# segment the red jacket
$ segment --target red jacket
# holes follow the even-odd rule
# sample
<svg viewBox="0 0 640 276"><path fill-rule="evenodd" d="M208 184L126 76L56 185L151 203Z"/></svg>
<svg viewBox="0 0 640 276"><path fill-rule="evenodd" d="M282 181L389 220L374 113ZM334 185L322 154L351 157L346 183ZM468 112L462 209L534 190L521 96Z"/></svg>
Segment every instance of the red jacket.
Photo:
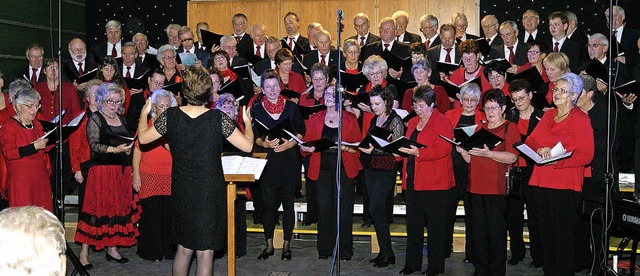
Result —
<svg viewBox="0 0 640 276"><path fill-rule="evenodd" d="M312 115L306 122L306 134L304 137L303 141L313 141L321 138L325 120L326 110L324 110ZM349 112L343 112L342 117L343 126L342 129L342 139L346 142L359 142L361 139L357 121L355 115ZM359 160L359 153L350 153L343 151L342 154L342 161L348 178L355 178L360 170L363 168ZM314 180L318 180L321 161L321 152L315 152L310 155L309 165L307 175L308 178Z"/></svg>
<svg viewBox="0 0 640 276"><path fill-rule="evenodd" d="M42 82L33 87L41 96L41 102L40 100L41 107L38 112L38 119L46 121L50 121L59 114L58 109L59 89L56 89L55 93L51 93L46 82ZM66 82L62 82L62 108L66 110L66 115L63 116L62 120L63 124L69 123L74 117L73 115L81 112L79 98L73 85Z"/></svg>
<svg viewBox="0 0 640 276"><path fill-rule="evenodd" d="M288 89L298 93L299 94L303 93L307 88L303 76L295 72L291 71L289 73L289 80L287 85ZM281 82L281 89L285 89L285 84Z"/></svg>
<svg viewBox="0 0 640 276"><path fill-rule="evenodd" d="M446 112L445 115L450 121L453 127L455 128L461 116L463 111L462 107L458 107L458 108L453 109ZM475 124L479 126L484 122L486 121L486 118L484 113L476 109L475 114Z"/></svg>
<svg viewBox="0 0 640 276"><path fill-rule="evenodd" d="M434 111L430 117L429 120L417 137L417 141L427 147L419 149L419 155L415 157L414 176L414 186L415 190L448 190L455 185L451 153L453 145L438 136L453 137L453 128L449 120L438 111ZM408 124L406 137L410 137L415 130L420 119L419 117L415 117L408 121ZM407 162L407 158L404 158L404 163L402 175L402 187L406 190L406 182L407 174L406 170Z"/></svg>
<svg viewBox="0 0 640 276"><path fill-rule="evenodd" d="M435 96L436 107L438 111L443 114L450 110L450 101L448 95L442 86L434 85L433 89ZM411 112L412 110L413 101L412 96L413 96L414 88L409 88L404 94L401 104L401 108L407 111Z"/></svg>
<svg viewBox="0 0 640 276"><path fill-rule="evenodd" d="M90 115L90 109L87 108L87 112L86 112L77 129L71 134L69 138L70 158L71 171L74 172L80 171L82 163L88 161L90 158L90 150L86 133L86 126L88 119Z"/></svg>
<svg viewBox="0 0 640 276"><path fill-rule="evenodd" d="M592 127L588 115L583 112L578 108L574 107L563 121L557 123L554 119L558 109L547 110L532 133L527 137L526 144L535 151L542 147L547 147L552 148L557 142L561 142L567 152L574 152L570 157L557 161L557 165L535 165L529 184L532 186L563 190L572 190L580 192L583 184L584 172L585 167L591 163L594 153L594 140Z"/></svg>
<svg viewBox="0 0 640 276"><path fill-rule="evenodd" d="M459 85L467 81L465 78L465 71L464 66L460 68L455 70L450 78L451 82L457 85ZM489 82L485 76L484 73L484 67L480 65L478 76L480 76L481 82L481 91L485 91L492 88Z"/></svg>

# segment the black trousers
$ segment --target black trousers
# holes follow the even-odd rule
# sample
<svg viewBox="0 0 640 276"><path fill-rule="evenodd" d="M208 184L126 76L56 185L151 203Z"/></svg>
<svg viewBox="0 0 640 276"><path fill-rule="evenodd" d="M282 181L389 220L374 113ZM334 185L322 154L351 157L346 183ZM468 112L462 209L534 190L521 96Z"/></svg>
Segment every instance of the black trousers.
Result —
<svg viewBox="0 0 640 276"><path fill-rule="evenodd" d="M537 203L539 228L544 251L543 258L543 268L545 275L573 275L575 263L575 236L576 226L579 214L580 202L580 194L572 190L562 190L546 188L538 188L534 190L534 199Z"/></svg>
<svg viewBox="0 0 640 276"><path fill-rule="evenodd" d="M281 183L280 185L273 187L268 187L262 186L261 189L265 208L263 214L263 226L265 239L273 239L276 221L278 218L278 208L282 203L283 211L283 221L284 241L291 241L295 222L294 205L295 191L296 187L295 184L289 183Z"/></svg>
<svg viewBox="0 0 640 276"><path fill-rule="evenodd" d="M251 194L251 199L253 202L254 211L252 216L254 220L259 222L263 221L263 215L265 207L263 206L265 205L260 182L259 180L249 185L249 189Z"/></svg>
<svg viewBox="0 0 640 276"><path fill-rule="evenodd" d="M242 196L238 196L234 204L235 208L235 251L237 257L241 257L246 255L246 241L247 237L246 212L246 197Z"/></svg>
<svg viewBox="0 0 640 276"><path fill-rule="evenodd" d="M469 193L469 205L474 210L471 217L472 229L472 234L474 242L475 275L505 275L506 271L506 257L507 235L506 218L507 200L505 195L484 195Z"/></svg>
<svg viewBox="0 0 640 276"><path fill-rule="evenodd" d="M360 170L358 174L355 179L355 185L357 190L362 194L363 206L363 222L370 221L371 221L371 217L369 211L369 203L370 201L366 186L365 175L364 170Z"/></svg>
<svg viewBox="0 0 640 276"><path fill-rule="evenodd" d="M520 193L518 195L508 196L507 201L507 227L510 244L511 258L517 260L521 260L525 258L526 250L523 236L524 220L524 208L525 198L523 189L527 186L533 169L529 167L517 167L516 171L514 166L514 171L518 175L517 180L513 184Z"/></svg>
<svg viewBox="0 0 640 276"><path fill-rule="evenodd" d="M451 191L450 195L449 204L447 226L446 243L449 247L447 255L448 257L452 251L453 241L453 235L456 218L456 211L460 200L464 201L464 210L465 214L464 218L465 224L465 258L472 261L474 260L473 255L473 242L472 235L468 234L472 232L472 225L470 221L471 214L473 210L468 206L468 195L467 191L468 183L468 165L460 156L458 161L455 157L453 160L454 173L456 185ZM454 150L453 155L461 155Z"/></svg>
<svg viewBox="0 0 640 276"><path fill-rule="evenodd" d="M390 229L389 230L391 218L389 212L389 204L392 204L395 186L396 172L395 170L384 170L368 169L365 169L365 178L368 192L370 199L369 210L372 218L380 248L379 256L383 258L389 257L394 255L391 244Z"/></svg>
<svg viewBox="0 0 640 276"><path fill-rule="evenodd" d="M542 242L540 236L540 232L538 224L538 218L537 203L534 199L535 190L538 187L531 186L527 185L523 186L522 192L523 200L526 205L527 215L527 225L529 233L529 248L531 257L533 260L543 262L543 247Z"/></svg>
<svg viewBox="0 0 640 276"><path fill-rule="evenodd" d="M328 256L332 255L335 243L337 230L337 192L335 171L320 171L318 180L313 182L316 186L317 206L323 212L318 212L317 216L318 222L318 231L317 250L319 255L324 256ZM344 169L341 170L340 185L340 249L339 256L353 256L353 240L352 236L354 200L355 195L354 180L347 177Z"/></svg>
<svg viewBox="0 0 640 276"><path fill-rule="evenodd" d="M142 258L148 260L154 260L173 259L176 252L176 245L171 242L172 208L172 196L154 196L140 200L142 211L139 223L139 233L137 249L136 253Z"/></svg>
<svg viewBox="0 0 640 276"><path fill-rule="evenodd" d="M418 271L422 270L422 250L423 246L425 221L426 221L428 250L427 251L428 267L427 271L432 272L444 272L446 255L449 248L446 244L446 225L448 216L448 202L451 190L425 191L416 191L412 187L408 187L406 191L407 244L406 247L406 262L404 267L409 269Z"/></svg>
<svg viewBox="0 0 640 276"><path fill-rule="evenodd" d="M603 214L603 206L598 206L597 204L582 200L582 215L578 220L576 232L576 266L581 268L586 267L590 267L595 254L596 260L596 264L594 268L593 275L597 274L600 270L601 264L604 260L604 256L603 245L605 241L603 237L603 226L601 222ZM605 194L604 180L595 180L591 178L585 178L583 187L581 197L598 198L604 198Z"/></svg>
<svg viewBox="0 0 640 276"><path fill-rule="evenodd" d="M305 197L307 205L307 210L305 216L305 220L318 220L318 209L316 195L316 183L312 180L307 177L307 175L309 164L309 157L303 157L303 161L305 182Z"/></svg>

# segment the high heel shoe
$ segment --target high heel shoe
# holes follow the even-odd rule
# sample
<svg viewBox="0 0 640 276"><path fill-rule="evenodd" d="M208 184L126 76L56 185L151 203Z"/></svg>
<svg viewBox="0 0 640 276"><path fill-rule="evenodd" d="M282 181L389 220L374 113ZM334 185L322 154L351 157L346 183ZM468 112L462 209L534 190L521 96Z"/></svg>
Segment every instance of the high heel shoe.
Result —
<svg viewBox="0 0 640 276"><path fill-rule="evenodd" d="M291 260L292 256L291 251L291 249L283 249L282 256L281 255L281 260L288 259L286 260Z"/></svg>
<svg viewBox="0 0 640 276"><path fill-rule="evenodd" d="M268 253L267 249L264 249L260 255L259 255L257 259L264 260L268 259L270 257L268 256L272 256L276 253L275 252L273 248L270 253L269 251Z"/></svg>
<svg viewBox="0 0 640 276"><path fill-rule="evenodd" d="M118 263L128 263L129 261L129 259L124 257L122 257L119 259L117 259L112 256L107 252L105 252L106 254L105 253L106 260L110 262L111 261L116 261Z"/></svg>
<svg viewBox="0 0 640 276"><path fill-rule="evenodd" d="M375 262L373 266L378 268L385 267L389 266L389 264L395 264L395 256L389 256L391 257L381 258L376 262Z"/></svg>

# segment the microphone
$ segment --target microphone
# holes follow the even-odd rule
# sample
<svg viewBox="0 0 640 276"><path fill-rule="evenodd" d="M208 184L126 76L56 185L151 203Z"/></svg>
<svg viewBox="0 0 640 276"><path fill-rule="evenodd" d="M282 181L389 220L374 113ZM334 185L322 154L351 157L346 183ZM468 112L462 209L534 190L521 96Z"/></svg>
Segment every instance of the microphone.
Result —
<svg viewBox="0 0 640 276"><path fill-rule="evenodd" d="M343 11L341 10L337 10L338 18L338 20L342 20L344 15L343 16Z"/></svg>

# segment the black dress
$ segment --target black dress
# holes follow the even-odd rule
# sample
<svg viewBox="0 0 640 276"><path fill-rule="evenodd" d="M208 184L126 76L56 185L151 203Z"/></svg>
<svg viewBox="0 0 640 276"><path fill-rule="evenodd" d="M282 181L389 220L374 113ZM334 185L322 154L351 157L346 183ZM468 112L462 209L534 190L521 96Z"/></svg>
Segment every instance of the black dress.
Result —
<svg viewBox="0 0 640 276"><path fill-rule="evenodd" d="M186 248L196 250L221 250L226 244L226 190L221 161L222 142L231 135L235 129L234 121L218 110L209 110L195 118L191 118L178 107L172 107L163 112L153 124L160 135L167 135L173 158L172 171L172 194L174 202L172 236L174 242Z"/></svg>

